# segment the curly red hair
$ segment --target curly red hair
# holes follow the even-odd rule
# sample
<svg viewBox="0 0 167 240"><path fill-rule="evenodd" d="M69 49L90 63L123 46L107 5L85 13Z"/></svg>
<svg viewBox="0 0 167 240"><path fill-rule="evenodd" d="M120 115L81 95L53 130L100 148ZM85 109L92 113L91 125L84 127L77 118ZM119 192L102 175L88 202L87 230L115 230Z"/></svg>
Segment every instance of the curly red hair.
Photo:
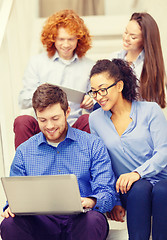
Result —
<svg viewBox="0 0 167 240"><path fill-rule="evenodd" d="M91 47L91 37L89 33L89 31L84 23L83 19L82 19L72 10L62 10L54 14L47 19L42 31L41 36L41 40L43 45L46 49L48 53L48 56L51 57L55 54L56 50L55 45L55 40L58 34L58 30L61 26L62 27L66 28L69 34L72 35L76 35L78 40L77 46L75 50L75 53L80 57L84 56L86 53Z"/></svg>

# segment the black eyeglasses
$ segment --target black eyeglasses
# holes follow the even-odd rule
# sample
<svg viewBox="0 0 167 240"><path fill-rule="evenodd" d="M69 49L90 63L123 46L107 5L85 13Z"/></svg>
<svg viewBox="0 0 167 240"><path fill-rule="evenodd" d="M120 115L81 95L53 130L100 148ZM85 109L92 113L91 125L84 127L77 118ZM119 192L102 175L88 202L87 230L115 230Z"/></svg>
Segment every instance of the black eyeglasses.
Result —
<svg viewBox="0 0 167 240"><path fill-rule="evenodd" d="M120 80L117 81L108 87L106 88L102 88L98 90L95 91L91 90L87 93L90 97L95 98L97 97L97 93L101 96L105 96L109 93L108 92L107 90L112 87L116 85Z"/></svg>

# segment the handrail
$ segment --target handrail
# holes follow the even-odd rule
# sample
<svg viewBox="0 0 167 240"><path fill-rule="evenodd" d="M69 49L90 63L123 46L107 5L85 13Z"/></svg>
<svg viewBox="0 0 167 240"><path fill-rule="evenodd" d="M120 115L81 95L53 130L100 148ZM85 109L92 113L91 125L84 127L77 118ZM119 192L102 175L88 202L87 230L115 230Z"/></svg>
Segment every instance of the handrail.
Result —
<svg viewBox="0 0 167 240"><path fill-rule="evenodd" d="M6 166L5 159L9 159L8 152L9 152L8 147L6 135L5 129L6 131L6 124L5 119L3 114L4 112L4 108L2 98L2 96L0 96L0 102L1 100L0 107L0 115L1 113L0 120L0 145L1 149L2 159L0 159L1 163L0 165L1 167L1 175L8 175L8 172ZM14 0L4 0L1 2L0 15L0 49L4 47L3 42L6 32L9 21L10 16L13 5ZM1 52L3 52L2 50Z"/></svg>
<svg viewBox="0 0 167 240"><path fill-rule="evenodd" d="M5 167L5 175L9 174L10 167L13 157L15 153L14 144L14 140L13 123L16 116L18 115L19 109L17 101L18 97L19 87L21 90L22 81L22 77L29 54L30 43L32 36L31 31L35 20L38 14L37 10L38 10L37 6L38 0L3 0L1 5L0 12L0 61L1 83L2 81L0 92L0 125L1 137L0 139L2 146L0 146L0 170ZM2 155L1 152L1 147L2 149Z"/></svg>
<svg viewBox="0 0 167 240"><path fill-rule="evenodd" d="M12 7L12 5L14 0L4 0L2 3L2 5L0 11L0 30L1 28L0 33L0 48L4 37L6 28L10 14Z"/></svg>
<svg viewBox="0 0 167 240"><path fill-rule="evenodd" d="M5 175L5 167L4 154L3 143L2 139L2 135L1 122L0 123L0 143L2 158L2 163L0 164L2 168L1 171L2 172L4 173L1 175Z"/></svg>

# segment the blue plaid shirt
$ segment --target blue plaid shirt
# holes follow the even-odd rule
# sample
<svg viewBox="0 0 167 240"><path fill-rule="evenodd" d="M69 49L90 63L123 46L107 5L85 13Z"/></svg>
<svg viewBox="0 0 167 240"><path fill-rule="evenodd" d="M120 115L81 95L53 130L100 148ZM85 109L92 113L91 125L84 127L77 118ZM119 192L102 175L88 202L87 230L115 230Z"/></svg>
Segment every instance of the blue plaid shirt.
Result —
<svg viewBox="0 0 167 240"><path fill-rule="evenodd" d="M11 167L10 176L24 176L47 175L74 174L77 176L81 197L95 197L97 200L94 210L104 213L111 210L116 203L117 198L117 194L115 190L115 177L111 165L111 161L106 148L101 139L95 136L68 126L68 131L65 140L59 143L57 147L48 144L42 132L32 137L18 147Z"/></svg>

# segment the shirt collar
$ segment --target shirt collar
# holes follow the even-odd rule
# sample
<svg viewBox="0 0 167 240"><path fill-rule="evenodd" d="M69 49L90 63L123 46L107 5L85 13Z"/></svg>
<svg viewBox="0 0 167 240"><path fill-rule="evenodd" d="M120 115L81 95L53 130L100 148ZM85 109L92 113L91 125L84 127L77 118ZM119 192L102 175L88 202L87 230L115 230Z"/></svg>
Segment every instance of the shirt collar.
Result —
<svg viewBox="0 0 167 240"><path fill-rule="evenodd" d="M136 108L136 102L138 101L134 100L133 99L130 113L130 117L132 117L134 114L134 112ZM109 109L109 111L105 111L101 108L100 107L101 111L103 111L110 119L112 115L112 113Z"/></svg>
<svg viewBox="0 0 167 240"><path fill-rule="evenodd" d="M125 60L125 55L126 57L127 51L126 50L122 50L122 51L118 53L118 57Z"/></svg>
<svg viewBox="0 0 167 240"><path fill-rule="evenodd" d="M70 139L74 141L76 140L76 138L73 130L71 126L70 128L70 126L68 123L68 128L66 137L64 141L67 139ZM43 133L41 131L38 136L39 136L38 139L38 146L42 144L43 143L49 144L48 143Z"/></svg>
<svg viewBox="0 0 167 240"><path fill-rule="evenodd" d="M68 129L66 137L66 139L70 139L74 141L76 140L76 138L72 127L68 124Z"/></svg>
<svg viewBox="0 0 167 240"><path fill-rule="evenodd" d="M144 49L143 49L138 56L135 62L132 63L137 64L142 61L143 61L145 56L145 52ZM128 51L124 50L120 52L119 57L123 59L125 59L127 52Z"/></svg>
<svg viewBox="0 0 167 240"><path fill-rule="evenodd" d="M37 137L38 142L38 146L42 144L42 143L46 143L47 144L46 138L45 137L43 133L41 131L38 135L38 139Z"/></svg>
<svg viewBox="0 0 167 240"><path fill-rule="evenodd" d="M52 60L55 61L60 61L66 65L68 65L77 60L78 58L77 54L75 53L73 57L70 59L68 63L67 63L64 61L63 60L59 55L57 51L56 52L55 54L52 58Z"/></svg>
<svg viewBox="0 0 167 240"><path fill-rule="evenodd" d="M135 62L133 63L136 65L137 65L141 62L144 61L145 53L144 49L143 49L138 56Z"/></svg>

